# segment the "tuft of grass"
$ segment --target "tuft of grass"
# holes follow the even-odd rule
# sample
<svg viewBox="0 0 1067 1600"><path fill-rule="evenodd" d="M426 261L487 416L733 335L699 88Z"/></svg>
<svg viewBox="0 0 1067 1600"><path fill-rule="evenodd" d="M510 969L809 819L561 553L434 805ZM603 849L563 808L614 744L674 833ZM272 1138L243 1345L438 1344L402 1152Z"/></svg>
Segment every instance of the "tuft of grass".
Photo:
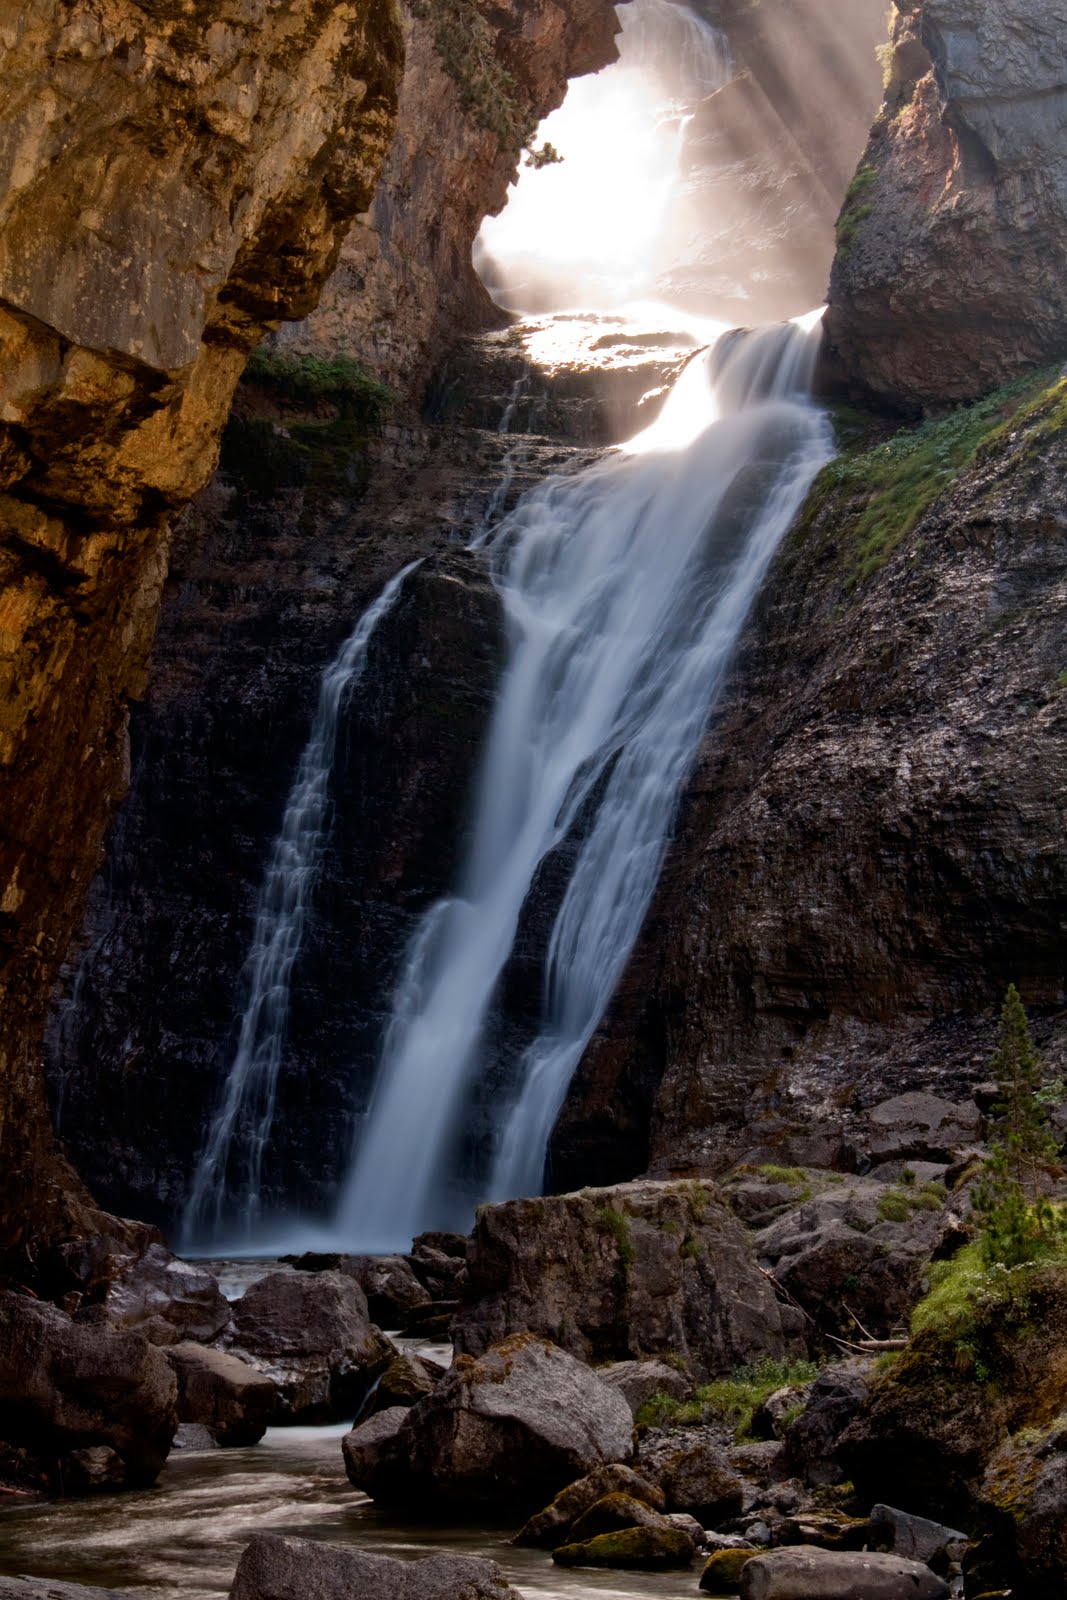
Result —
<svg viewBox="0 0 1067 1600"><path fill-rule="evenodd" d="M936 1181L926 1183L914 1188L915 1177L913 1172L910 1183L902 1176L901 1187L889 1189L877 1200L876 1213L880 1221L904 1223L916 1211L939 1211L947 1199L947 1190L944 1184Z"/></svg>
<svg viewBox="0 0 1067 1600"><path fill-rule="evenodd" d="M788 1167L768 1163L759 1165L756 1169L760 1176L771 1182L788 1184L798 1186L807 1186L808 1176L804 1169L797 1167Z"/></svg>
<svg viewBox="0 0 1067 1600"><path fill-rule="evenodd" d="M704 1417L732 1426L736 1440L743 1441L748 1435L756 1409L776 1390L809 1382L818 1375L818 1364L809 1361L764 1359L737 1369L728 1377L716 1380L698 1389L696 1399L702 1405Z"/></svg>
<svg viewBox="0 0 1067 1600"><path fill-rule="evenodd" d="M702 1421L704 1407L698 1399L682 1401L663 1393L656 1393L644 1402L635 1415L635 1424L639 1427L665 1427L697 1424Z"/></svg>
<svg viewBox="0 0 1067 1600"><path fill-rule="evenodd" d="M618 1265L616 1273L616 1289L621 1294L625 1293L629 1279L629 1271L634 1259L634 1250L629 1219L621 1212L611 1207L605 1206L598 1209L596 1213L596 1220L610 1232L614 1240L618 1255Z"/></svg>

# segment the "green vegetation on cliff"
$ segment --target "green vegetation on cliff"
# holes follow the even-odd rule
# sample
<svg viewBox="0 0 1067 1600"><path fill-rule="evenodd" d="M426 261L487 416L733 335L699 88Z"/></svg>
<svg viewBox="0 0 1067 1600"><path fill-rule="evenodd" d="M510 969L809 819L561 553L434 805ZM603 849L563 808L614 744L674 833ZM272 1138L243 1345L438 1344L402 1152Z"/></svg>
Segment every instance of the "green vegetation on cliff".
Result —
<svg viewBox="0 0 1067 1600"><path fill-rule="evenodd" d="M863 583L883 566L897 546L910 534L937 498L961 473L987 459L1001 444L1023 434L1034 446L1067 428L1067 379L1046 370L1014 381L974 404L963 406L914 426L903 427L871 447L863 438L845 450L817 477L797 531L804 535L832 501L848 531L846 584ZM844 414L842 432L855 430L857 414Z"/></svg>
<svg viewBox="0 0 1067 1600"><path fill-rule="evenodd" d="M514 77L497 55L496 44L501 30L487 18L478 0L411 0L412 15L431 25L434 46L444 70L458 87L460 106L478 126L495 135L502 150L516 152L528 148L530 165L542 166L560 159L550 143L535 151L530 148L540 119L523 96Z"/></svg>

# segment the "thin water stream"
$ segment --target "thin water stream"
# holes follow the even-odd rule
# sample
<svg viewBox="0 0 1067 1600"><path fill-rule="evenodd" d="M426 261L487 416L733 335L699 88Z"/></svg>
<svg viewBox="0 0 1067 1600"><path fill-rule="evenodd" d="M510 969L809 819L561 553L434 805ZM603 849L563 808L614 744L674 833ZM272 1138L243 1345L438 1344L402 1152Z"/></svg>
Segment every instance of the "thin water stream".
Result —
<svg viewBox="0 0 1067 1600"><path fill-rule="evenodd" d="M123 1589L157 1600L219 1600L228 1593L240 1555L253 1533L272 1532L340 1544L353 1544L375 1553L409 1559L438 1552L486 1556L499 1562L510 1582L530 1600L659 1600L696 1593L696 1572L658 1575L562 1570L542 1551L517 1549L507 1542L515 1528L483 1524L458 1529L427 1521L398 1524L347 1483L340 1450L341 1427L271 1429L260 1444L252 1448L173 1453L156 1487L140 1492L72 1501L25 1503L0 1510L0 1575L31 1572L38 1577Z"/></svg>

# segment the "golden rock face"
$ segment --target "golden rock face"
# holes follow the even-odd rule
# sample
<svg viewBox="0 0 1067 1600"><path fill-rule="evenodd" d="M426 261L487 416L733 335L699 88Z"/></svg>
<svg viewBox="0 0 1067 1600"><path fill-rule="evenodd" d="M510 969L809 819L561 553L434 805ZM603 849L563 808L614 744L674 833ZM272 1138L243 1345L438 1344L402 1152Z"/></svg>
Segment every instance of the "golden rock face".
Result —
<svg viewBox="0 0 1067 1600"><path fill-rule="evenodd" d="M353 215L367 206L393 133L404 46L393 0L303 4L102 0L101 5L60 9L32 0L0 6L0 96L7 110L0 159L0 909L0 1248L54 1222L79 1199L52 1155L36 1051L43 1006L97 859L104 824L125 783L127 703L142 691L167 555L167 518L207 481L246 352L272 323L311 310Z"/></svg>

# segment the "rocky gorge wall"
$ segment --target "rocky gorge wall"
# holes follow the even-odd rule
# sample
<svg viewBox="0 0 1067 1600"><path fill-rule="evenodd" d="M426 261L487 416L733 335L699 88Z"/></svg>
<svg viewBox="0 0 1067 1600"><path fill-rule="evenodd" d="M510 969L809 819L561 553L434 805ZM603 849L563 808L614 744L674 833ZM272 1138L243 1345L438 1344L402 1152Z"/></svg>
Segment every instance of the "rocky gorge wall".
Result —
<svg viewBox="0 0 1067 1600"><path fill-rule="evenodd" d="M430 557L374 640L363 685L345 713L331 801L336 824L294 979L288 1050L266 1179L267 1197L299 1196L313 1212L328 1209L369 1091L396 965L420 912L450 885L464 842L467 799L499 661L499 623L483 573L455 551L497 490L504 454L517 444L525 460L511 491L634 429L635 403L671 375L693 339L664 332L666 354L593 322L573 365L535 368L520 338L502 332L451 356L439 372L424 419L394 406L382 435L329 401L296 403L269 382L245 382L224 445L220 474L178 530L150 686L133 719L134 775L49 1034L49 1066L61 1131L91 1185L112 1207L174 1227L201 1139L233 1055L244 962L262 873L314 706L320 671L384 581L415 555ZM408 55L396 138L369 214L354 227L317 311L271 340L283 363L354 355L411 395L459 322L497 316L468 263L479 218L503 200L506 169L434 50L430 18L406 20ZM501 24L510 68L532 101L545 108L559 100L567 74L611 55L614 13L606 7L532 7ZM788 213L818 241L823 264L814 276L801 251L801 284L770 271L767 291L807 306L830 258L829 223L849 178L846 157L811 195L819 117L797 114L789 167L754 227L759 238L777 239ZM508 1029L532 1027L539 1002L538 962L562 883L559 863L546 873L506 979ZM740 129L720 190L757 188L782 125L779 112ZM773 98L776 64L792 53L754 28L736 38L736 53L764 106ZM878 93L872 46L882 7L862 7L871 49L863 84L845 95L854 160ZM647 1109L637 1114L631 1171L647 1151ZM523 384L509 438L495 432L517 382ZM781 5L793 41L807 9ZM723 161L721 142L705 154L710 173ZM441 173L451 204L440 216ZM718 94L701 111L711 127Z"/></svg>
<svg viewBox="0 0 1067 1600"><path fill-rule="evenodd" d="M827 324L827 371L858 396L905 411L973 399L1020 371L1067 355L1067 300L1064 290L1067 241L1067 62L1063 46L1067 9L1059 0L1042 0L1025 7L982 0L928 0L895 6L891 49L886 58L887 96L840 218Z"/></svg>
<svg viewBox="0 0 1067 1600"><path fill-rule="evenodd" d="M390 0L364 2L295 7L204 3L191 14L181 7L13 5L4 10L2 193L0 216L0 455L3 496L0 506L0 748L6 808L0 839L0 975L4 1024L0 1053L0 1243L8 1247L30 1230L56 1226L79 1191L51 1154L39 1045L48 989L79 916L105 824L125 783L127 703L141 689L165 569L167 518L210 476L230 398L249 349L278 318L307 314L353 214L366 208L392 133L403 46Z"/></svg>

